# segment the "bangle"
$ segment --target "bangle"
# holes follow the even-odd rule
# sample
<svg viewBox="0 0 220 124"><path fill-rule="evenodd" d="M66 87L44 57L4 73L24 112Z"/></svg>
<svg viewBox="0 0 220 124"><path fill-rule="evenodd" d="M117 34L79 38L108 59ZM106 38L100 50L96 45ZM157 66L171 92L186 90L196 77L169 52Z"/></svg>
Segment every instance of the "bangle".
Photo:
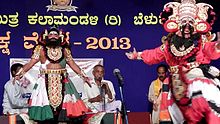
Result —
<svg viewBox="0 0 220 124"><path fill-rule="evenodd" d="M218 54L220 51L220 47L219 49L220 43L220 42L219 42L215 44L215 49Z"/></svg>
<svg viewBox="0 0 220 124"><path fill-rule="evenodd" d="M142 52L138 52L137 55L137 59L140 60L143 58L141 56Z"/></svg>
<svg viewBox="0 0 220 124"><path fill-rule="evenodd" d="M132 53L132 57L133 59L137 59L138 55L138 53L136 52L134 53Z"/></svg>

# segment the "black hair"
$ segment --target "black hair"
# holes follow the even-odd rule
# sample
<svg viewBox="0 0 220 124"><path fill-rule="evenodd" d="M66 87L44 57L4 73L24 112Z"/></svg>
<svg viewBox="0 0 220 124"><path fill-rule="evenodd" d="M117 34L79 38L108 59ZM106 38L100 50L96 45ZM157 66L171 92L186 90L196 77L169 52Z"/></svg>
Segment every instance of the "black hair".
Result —
<svg viewBox="0 0 220 124"><path fill-rule="evenodd" d="M212 26L217 19L217 15L218 16L215 12L214 9L209 8L207 13L208 15L208 17L207 22Z"/></svg>
<svg viewBox="0 0 220 124"><path fill-rule="evenodd" d="M18 70L20 66L20 68L24 66L20 63L16 63L12 65L10 69L12 77L15 77L15 73L16 73L20 70ZM16 72L14 73L12 72Z"/></svg>
<svg viewBox="0 0 220 124"><path fill-rule="evenodd" d="M57 32L59 35L59 29L56 27L51 27L48 32L49 33L53 31Z"/></svg>
<svg viewBox="0 0 220 124"><path fill-rule="evenodd" d="M98 67L99 67L103 68L104 71L104 67L104 66L100 64L98 64L94 66L93 69L94 69Z"/></svg>
<svg viewBox="0 0 220 124"><path fill-rule="evenodd" d="M173 9L171 7L167 7L164 11L160 13L161 21L163 25L167 20L169 20L169 15L170 17L173 13Z"/></svg>
<svg viewBox="0 0 220 124"><path fill-rule="evenodd" d="M157 66L157 73L160 67L163 67L165 69L165 73L166 71L167 73L168 69L167 65L163 64L161 64Z"/></svg>
<svg viewBox="0 0 220 124"><path fill-rule="evenodd" d="M105 70L103 65L99 64L98 64L94 66L93 69L93 74L95 72L95 68L96 69L99 67L101 67L103 71L103 75L105 72Z"/></svg>

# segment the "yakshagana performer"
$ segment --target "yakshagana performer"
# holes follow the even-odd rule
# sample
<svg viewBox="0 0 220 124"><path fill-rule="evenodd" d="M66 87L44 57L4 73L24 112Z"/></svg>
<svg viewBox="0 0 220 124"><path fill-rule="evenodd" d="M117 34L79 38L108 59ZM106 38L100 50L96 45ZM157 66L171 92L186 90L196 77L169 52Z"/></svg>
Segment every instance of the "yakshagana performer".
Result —
<svg viewBox="0 0 220 124"><path fill-rule="evenodd" d="M35 47L30 62L26 64L20 72L20 74L23 74L33 67L37 62L41 61L40 71L40 75L35 86L30 100L30 104L29 115L31 120L39 121L39 122L47 120L53 120L56 122L63 122L70 121L70 118L77 117L81 116L81 115L85 114L88 110L83 102L80 97L75 87L71 81L68 77L67 71L65 68L67 63L71 69L81 77L84 81L88 83L89 79L83 72L76 63L75 63L71 54L69 39L68 34L70 32L63 32L54 27L49 30L49 31L45 30L45 31L41 36L38 41L38 43Z"/></svg>
<svg viewBox="0 0 220 124"><path fill-rule="evenodd" d="M167 121L168 122L172 120L175 124L180 124L184 122L184 120L189 124L195 124L206 121L209 124L220 124L220 98L215 96L220 96L220 83L218 79L220 70L208 64L213 60L220 58L220 43L216 41L211 43L213 39L210 34L211 27L215 19L215 14L211 5L204 3L198 3L194 0L181 0L181 3L177 2L170 2L165 5L161 16L164 28L171 33L166 38L164 44L154 49L146 50L142 52L136 52L135 48L134 51L126 54L129 59L142 59L147 64L155 64L164 61L169 65L171 74L169 79L166 79L162 89L162 99L160 115L160 121L163 122Z"/></svg>

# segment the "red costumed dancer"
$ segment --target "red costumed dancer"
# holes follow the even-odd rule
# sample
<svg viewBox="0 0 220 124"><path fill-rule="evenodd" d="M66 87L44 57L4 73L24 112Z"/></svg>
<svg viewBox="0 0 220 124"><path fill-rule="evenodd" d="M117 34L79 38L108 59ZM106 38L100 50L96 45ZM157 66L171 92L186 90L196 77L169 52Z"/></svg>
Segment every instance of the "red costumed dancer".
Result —
<svg viewBox="0 0 220 124"><path fill-rule="evenodd" d="M161 105L160 122L171 121L176 124L180 124L186 122L189 124L195 124L203 122L210 124L220 124L220 98L215 96L220 96L219 69L209 65L210 61L220 58L220 43L216 41L211 41L215 38L211 37L216 35L210 34L211 27L215 19L215 14L211 5L204 3L198 3L194 0L181 0L181 3L177 2L171 2L166 4L162 13L161 16L164 28L170 33L166 38L164 44L154 49L146 50L139 52L135 50L126 54L129 59L142 59L147 64L155 64L164 61L169 65L171 74L170 77L163 86L162 101Z"/></svg>

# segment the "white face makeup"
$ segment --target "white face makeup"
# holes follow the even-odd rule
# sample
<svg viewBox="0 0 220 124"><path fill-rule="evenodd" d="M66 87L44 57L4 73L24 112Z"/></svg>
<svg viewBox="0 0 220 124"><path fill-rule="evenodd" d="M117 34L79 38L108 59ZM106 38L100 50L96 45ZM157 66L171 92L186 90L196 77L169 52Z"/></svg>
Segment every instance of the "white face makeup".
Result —
<svg viewBox="0 0 220 124"><path fill-rule="evenodd" d="M67 6L70 2L70 0L54 0L55 4L59 5L60 6Z"/></svg>
<svg viewBox="0 0 220 124"><path fill-rule="evenodd" d="M54 31L51 31L48 35L48 39L54 38L57 39L59 38L58 32Z"/></svg>
<svg viewBox="0 0 220 124"><path fill-rule="evenodd" d="M180 23L181 23L181 26L184 25L188 24L192 26L193 26L195 22L194 19L193 19L189 17L186 17L182 19Z"/></svg>

